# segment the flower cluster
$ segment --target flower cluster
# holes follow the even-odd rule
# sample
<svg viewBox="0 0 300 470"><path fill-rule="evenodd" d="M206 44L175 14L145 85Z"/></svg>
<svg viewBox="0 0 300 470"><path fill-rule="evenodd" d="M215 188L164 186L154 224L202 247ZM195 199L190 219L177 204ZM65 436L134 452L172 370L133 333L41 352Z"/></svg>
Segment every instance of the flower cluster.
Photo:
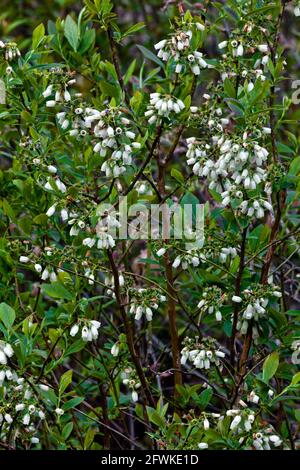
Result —
<svg viewBox="0 0 300 470"><path fill-rule="evenodd" d="M252 48L253 44L248 43L241 37L228 41L222 41L218 46L220 50L227 49L231 53L233 57L243 57L247 49L253 52L254 49L258 50L261 54L266 54L270 52L267 44L263 44L255 45L255 48ZM246 32L250 33L249 28L251 28L251 25L248 25L244 28L248 30ZM266 60L262 61L266 63Z"/></svg>
<svg viewBox="0 0 300 470"><path fill-rule="evenodd" d="M23 445L37 444L39 439L36 435L40 421L45 419L45 413L39 399L33 391L34 390L24 378L19 376L9 368L0 370L0 388L3 390L2 401L0 405L0 438L4 440L6 435L12 431L14 438L22 441ZM40 383L40 389L46 390L48 387Z"/></svg>
<svg viewBox="0 0 300 470"><path fill-rule="evenodd" d="M193 30L204 31L205 27L201 22L184 24L183 27L175 31L170 38L162 40L153 47L158 51L157 54L159 58L166 62L170 59L173 59L175 63L175 73L178 74L190 70L195 75L200 75L201 69L209 67L207 63L204 59L202 53L194 50L192 46Z"/></svg>
<svg viewBox="0 0 300 470"><path fill-rule="evenodd" d="M202 294L202 298L198 304L198 308L202 311L211 314L215 314L216 320L221 322L222 318L222 314L220 308L225 301L227 297L218 286L211 286L204 289Z"/></svg>
<svg viewBox="0 0 300 470"><path fill-rule="evenodd" d="M93 132L96 142L94 145L94 152L99 153L100 157L107 157L101 167L101 171L105 172L107 177L111 176L118 177L126 171L126 167L132 164L132 157L134 153L141 148L141 143L136 140L136 133L133 131L131 122L121 109L117 107L109 107L101 111L89 108L85 109L85 115L84 120L86 128L93 128Z"/></svg>
<svg viewBox="0 0 300 470"><path fill-rule="evenodd" d="M2 341L0 341L0 364L5 365L6 365L9 358L13 356L14 352L13 349L10 344Z"/></svg>
<svg viewBox="0 0 300 470"><path fill-rule="evenodd" d="M272 212L273 212L273 207L267 200L259 198L257 199L252 199L246 200L241 203L239 207L241 214L246 215L250 218L254 216L259 219L263 218L265 214L265 210Z"/></svg>
<svg viewBox="0 0 300 470"><path fill-rule="evenodd" d="M198 250L188 250L188 251L181 253L177 255L172 264L173 268L177 268L180 266L185 270L190 265L194 267L198 267L200 263L201 259L201 255Z"/></svg>
<svg viewBox="0 0 300 470"><path fill-rule="evenodd" d="M63 131L67 130L70 136L77 137L85 137L89 131L86 128L86 126L83 113L84 113L84 109L82 108L80 103L76 103L72 97L72 102L68 104L68 102L64 104L65 111L61 111L56 114L57 121ZM75 93L75 98L80 98L81 94L79 93ZM67 104L69 106L67 110L66 108Z"/></svg>
<svg viewBox="0 0 300 470"><path fill-rule="evenodd" d="M249 393L248 397L248 401L255 404L258 404L260 400L260 398L254 390L253 390Z"/></svg>
<svg viewBox="0 0 300 470"><path fill-rule="evenodd" d="M240 296L233 296L233 302L242 304L243 309L237 324L237 329L243 334L247 334L250 321L253 325L253 337L255 341L259 336L259 331L261 327L260 323L266 318L266 308L271 297L280 298L282 294L281 293L276 286L266 286L258 285L251 288L245 289Z"/></svg>
<svg viewBox="0 0 300 470"><path fill-rule="evenodd" d="M188 127L196 127L200 130L203 141L202 145L204 150L209 150L212 148L208 143L209 137L213 137L220 132L223 133L230 122L229 117L224 115L224 111L219 107L218 100L218 96L205 93L204 92L203 97L204 100L199 107L192 105L190 107L190 114L188 120ZM199 146L201 145L201 141L194 137L187 139L188 147L191 147L191 152L187 154L187 159L195 158L194 162L192 161L188 164L194 164L199 153ZM193 153L193 143L195 143L195 147L198 148L198 152Z"/></svg>
<svg viewBox="0 0 300 470"><path fill-rule="evenodd" d="M92 237L91 235L88 237L83 239L82 244L86 247L91 248L97 243L97 249L107 249L115 247L116 228L120 228L121 224L117 218L117 214L108 212L102 215L99 213L98 222L95 228L95 236ZM88 227L87 230L92 231Z"/></svg>
<svg viewBox="0 0 300 470"><path fill-rule="evenodd" d="M219 262L223 264L227 262L231 262L237 255L237 250L235 247L228 245L234 240L221 239L212 231L206 230L205 234L206 234L204 243L202 247L192 253L199 258L200 263L209 263L209 261Z"/></svg>
<svg viewBox="0 0 300 470"><path fill-rule="evenodd" d="M254 433L252 437L252 446L257 450L271 450L273 446L274 447L277 448L281 446L282 446L283 442L281 438L276 434L275 433L273 428L269 427Z"/></svg>
<svg viewBox="0 0 300 470"><path fill-rule="evenodd" d="M11 61L21 56L21 54L18 48L16 43L12 42L5 43L2 41L0 41L0 51L2 50L4 53L4 57L6 61Z"/></svg>
<svg viewBox="0 0 300 470"><path fill-rule="evenodd" d="M85 221L80 218L78 214L78 213L73 212L68 215L69 218L68 223L71 227L70 232L70 236L77 236L86 226L86 225ZM82 243L85 245L91 247L94 245L94 241L92 245L92 246L89 244L93 242L88 242L86 243Z"/></svg>
<svg viewBox="0 0 300 470"><path fill-rule="evenodd" d="M220 363L220 359L225 357L225 353L219 350L219 348L215 339L208 337L199 339L199 337L195 337L195 339L187 338L182 342L184 346L181 352L181 364L185 364L189 360L192 362L195 368L204 369L202 368L208 369L214 364L218 366Z"/></svg>
<svg viewBox="0 0 300 470"><path fill-rule="evenodd" d="M97 242L97 249L107 249L115 247L115 242L114 238L110 232L113 227L120 227L120 224L117 219L113 216L108 215L98 219L98 222L95 228L95 233L92 237L90 232L89 236L83 239L82 242L83 246L85 246L89 248L93 248ZM70 232L70 235L77 236L79 232L78 228L81 229L85 228L87 231L91 232L91 228L86 226L85 222L81 220L77 221L75 218L71 222L75 222Z"/></svg>
<svg viewBox="0 0 300 470"><path fill-rule="evenodd" d="M255 140L248 139L248 134L246 131L241 139L236 137L235 139L215 136L212 139L212 145L193 137L187 138L187 163L192 166L193 173L197 176L207 178L209 182L209 188L221 192L222 199L222 203L225 207L233 203L237 212L251 218L255 216L258 218L264 217L265 210L272 211L272 206L269 201L261 197L249 196L247 191L252 190L256 190L261 184L266 183L267 176L267 172L264 166L267 162L269 152ZM214 156L218 150L219 156L216 160Z"/></svg>
<svg viewBox="0 0 300 470"><path fill-rule="evenodd" d="M98 337L98 331L101 325L102 324L98 321L94 320L80 320L79 322L73 325L70 331L70 335L73 337L77 335L81 326L81 322L83 325L81 331L81 336L83 340L87 342L91 342L97 339Z"/></svg>
<svg viewBox="0 0 300 470"><path fill-rule="evenodd" d="M266 179L266 172L262 167L267 160L269 153L265 148L260 146L256 141L248 140L248 134L244 133L242 141L238 142L222 137L218 140L217 145L219 146L220 156L215 165L215 171L217 176L230 177L234 184L239 185L241 184L245 189L256 189L257 186Z"/></svg>
<svg viewBox="0 0 300 470"><path fill-rule="evenodd" d="M86 268L84 272L84 276L88 279L88 284L90 285L94 285L95 277L94 273L92 272L90 268Z"/></svg>
<svg viewBox="0 0 300 470"><path fill-rule="evenodd" d="M159 123L162 118L169 118L175 115L180 113L185 107L183 101L173 96L159 93L150 93L150 103L147 108L145 115L148 119L149 124Z"/></svg>
<svg viewBox="0 0 300 470"><path fill-rule="evenodd" d="M52 108L58 105L63 105L70 104L72 98L70 92L69 87L76 84L76 79L72 77L75 75L71 72L67 73L62 69L58 68L52 68L50 71L50 83L47 87L42 94L46 101L46 107ZM58 119L64 130L69 126L69 123L66 118L65 120L63 115L57 115ZM81 96L81 94L77 94L77 96Z"/></svg>
<svg viewBox="0 0 300 470"><path fill-rule="evenodd" d="M111 296L113 298L115 298L115 291L114 293L115 283L114 276L106 276L105 279L105 284L107 287L107 294ZM125 283L125 279L123 275L124 274L119 274L119 275L118 279L120 288L124 287Z"/></svg>
<svg viewBox="0 0 300 470"><path fill-rule="evenodd" d="M206 177L211 174L211 171L214 166L214 162L210 158L210 154L211 146L207 143L201 141L194 137L191 137L186 140L188 149L186 154L187 160L187 165L193 165L192 170L194 174L200 177Z"/></svg>
<svg viewBox="0 0 300 470"><path fill-rule="evenodd" d="M30 254L29 256L25 255L20 255L19 260L22 264L33 263L34 270L40 275L41 280L46 281L48 278L51 282L55 282L57 279L57 274L54 269L51 265L51 258L53 254L53 251L51 247L44 247L45 259L45 263L41 264L43 261L39 262ZM59 269L56 271L60 271Z"/></svg>
<svg viewBox="0 0 300 470"><path fill-rule="evenodd" d="M136 377L135 373L131 367L127 367L122 373L121 375L122 379L122 383L126 386L131 390L131 397L133 402L137 402L138 400L138 391L141 387L141 383L140 382Z"/></svg>
<svg viewBox="0 0 300 470"><path fill-rule="evenodd" d="M46 190L51 191L59 191L62 193L66 193L67 189L65 184L63 183L59 177L52 178L48 177L47 180L46 184L44 186ZM55 206L52 206L51 209L49 207L49 214L46 215L51 216L55 211Z"/></svg>
<svg viewBox="0 0 300 470"><path fill-rule="evenodd" d="M200 244L198 239L196 242L198 246L191 248L187 247L185 242L185 246L181 246L178 242L174 243L174 248L178 252L180 248L180 254L177 254L172 264L173 269L180 267L185 270L190 266L193 267L198 267L201 263L205 263L213 258L223 264L234 259L237 255L237 251L235 247L229 246L224 246L224 242L220 243L218 239L211 240L208 235ZM157 249L156 254L159 257L163 256L167 251L167 247L161 247Z"/></svg>
<svg viewBox="0 0 300 470"><path fill-rule="evenodd" d="M232 420L230 424L230 430L237 434L243 433L244 431L248 432L250 431L255 420L255 416L253 412L247 407L243 408L245 409L233 409L227 410L226 415L232 418Z"/></svg>
<svg viewBox="0 0 300 470"><path fill-rule="evenodd" d="M144 314L148 321L151 321L153 316L153 310L157 310L159 307L159 302L166 302L166 297L160 293L158 289L154 289L150 288L146 289L144 288L140 288L136 289L130 288L128 292L130 300L130 307L129 312L135 315L135 320L140 320Z"/></svg>
<svg viewBox="0 0 300 470"><path fill-rule="evenodd" d="M237 251L235 247L232 247L228 246L230 247L225 247L221 248L219 259L221 263L226 263L228 259L234 259L237 255Z"/></svg>

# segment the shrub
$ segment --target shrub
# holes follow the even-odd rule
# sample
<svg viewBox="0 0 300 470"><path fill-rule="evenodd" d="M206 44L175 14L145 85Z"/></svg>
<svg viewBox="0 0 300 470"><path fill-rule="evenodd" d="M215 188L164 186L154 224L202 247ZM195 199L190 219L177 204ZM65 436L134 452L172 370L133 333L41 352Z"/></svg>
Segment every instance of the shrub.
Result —
<svg viewBox="0 0 300 470"><path fill-rule="evenodd" d="M168 2L162 7L157 1L135 4L105 0L87 0L78 7L78 2L42 2L34 16L34 5L19 12L19 2L8 2L1 20L0 65L1 86L0 93L1 154L0 249L1 290L0 319L0 446L6 449L206 449L297 449L300 413L296 406L300 381L299 364L299 207L300 173L297 96L297 83L290 84L295 72L296 24L300 11L297 2L232 0L224 2L207 1L185 8L184 2ZM157 229L170 221L171 231L149 232L148 210L162 210L151 218ZM188 214L191 222L178 237L176 230Z"/></svg>

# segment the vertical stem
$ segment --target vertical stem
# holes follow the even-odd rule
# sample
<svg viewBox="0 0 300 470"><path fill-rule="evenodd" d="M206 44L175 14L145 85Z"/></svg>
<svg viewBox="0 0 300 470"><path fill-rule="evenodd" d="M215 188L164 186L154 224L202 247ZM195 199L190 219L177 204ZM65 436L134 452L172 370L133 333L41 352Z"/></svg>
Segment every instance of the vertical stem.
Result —
<svg viewBox="0 0 300 470"><path fill-rule="evenodd" d="M176 307L175 303L174 298L175 293L174 288L172 265L170 261L167 251L164 256L164 260L166 273L167 283L167 289L169 294L168 301L168 309L169 327L171 339L172 351L174 374L174 384L175 388L174 392L174 396L177 396L178 393L176 387L182 384L182 377L180 357L179 339L177 327L176 316Z"/></svg>
<svg viewBox="0 0 300 470"><path fill-rule="evenodd" d="M279 231L282 212L282 208L285 202L286 193L284 190L276 193L277 210L274 222L271 230L270 243L271 244L267 252L262 269L260 282L263 284L267 284L268 280L269 272L276 247L275 241ZM276 123L276 117L274 112L275 96L275 85L272 85L270 92L270 97L269 101L270 113L269 115L270 119L271 137L272 155L272 159L275 164L278 160L278 157L276 145L276 135L275 131ZM271 51L271 57L274 67L276 66L276 56L279 40L280 29L284 13L286 0L281 0L281 9L277 20L276 29L273 45L272 47L268 41ZM242 376L245 371L251 345L252 341L252 330L253 326L251 321L249 325L240 360L240 364L239 364Z"/></svg>
<svg viewBox="0 0 300 470"><path fill-rule="evenodd" d="M241 283L244 269L245 259L245 254L246 242L247 232L248 226L243 231L241 244L240 251L240 261L238 274L236 279L235 292L235 296L240 296L241 292ZM230 349L230 355L231 365L234 366L235 362L235 339L237 331L237 327L239 308L239 304L235 302L233 318L232 331Z"/></svg>
<svg viewBox="0 0 300 470"><path fill-rule="evenodd" d="M124 98L126 103L130 108L130 103L128 91L124 83L124 82L121 70L119 58L117 49L115 41L113 37L113 31L111 27L112 26L108 26L107 33L108 38L111 51L112 60L115 68L119 83L124 95Z"/></svg>
<svg viewBox="0 0 300 470"><path fill-rule="evenodd" d="M130 321L129 322L120 291L119 276L118 270L113 257L111 250L108 250L108 256L112 271L114 279L114 287L116 298L124 324L125 332L128 346L130 354L138 375L144 392L149 404L155 407L155 402L150 390L139 358L136 351L134 342L134 338Z"/></svg>
<svg viewBox="0 0 300 470"><path fill-rule="evenodd" d="M174 397L178 396L177 385L182 385L182 377L180 357L179 339L176 318L176 305L174 299L175 293L172 265L170 261L168 251L164 255L164 264L167 282L168 300L167 306L168 310L169 328L171 340L173 366L174 370ZM158 189L162 198L165 194L165 164L162 163L158 154L157 158L158 172ZM163 230L169 223L169 213L165 209L166 207L164 203L162 212L163 222ZM165 244L168 240L164 238Z"/></svg>

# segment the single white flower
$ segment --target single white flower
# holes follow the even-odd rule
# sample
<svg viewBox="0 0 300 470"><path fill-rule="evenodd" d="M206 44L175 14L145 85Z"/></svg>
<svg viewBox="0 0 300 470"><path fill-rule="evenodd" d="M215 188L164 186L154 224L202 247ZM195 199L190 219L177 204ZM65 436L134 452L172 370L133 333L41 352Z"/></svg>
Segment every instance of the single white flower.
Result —
<svg viewBox="0 0 300 470"><path fill-rule="evenodd" d="M64 221L68 220L68 211L66 209L62 209L61 211L61 215L62 221Z"/></svg>
<svg viewBox="0 0 300 470"><path fill-rule="evenodd" d="M54 100L48 100L46 103L46 107L55 107L56 105L56 101Z"/></svg>
<svg viewBox="0 0 300 470"><path fill-rule="evenodd" d="M5 365L7 364L7 358L3 351L1 349L0 352L0 364Z"/></svg>
<svg viewBox="0 0 300 470"><path fill-rule="evenodd" d="M22 421L25 426L29 425L30 421L30 416L28 412L27 414L25 414Z"/></svg>
<svg viewBox="0 0 300 470"><path fill-rule="evenodd" d="M65 90L64 95L64 97L65 101L69 102L71 100L71 96L68 90Z"/></svg>
<svg viewBox="0 0 300 470"><path fill-rule="evenodd" d="M198 444L199 449L202 450L206 449L208 448L208 444L204 442L202 442Z"/></svg>
<svg viewBox="0 0 300 470"><path fill-rule="evenodd" d="M76 336L79 330L79 328L78 324L74 324L76 325L73 325L70 331L70 336L74 337L75 336Z"/></svg>
<svg viewBox="0 0 300 470"><path fill-rule="evenodd" d="M25 409L25 404L24 404L20 403L22 404L18 404L15 406L15 410L18 411L16 412L21 411Z"/></svg>
<svg viewBox="0 0 300 470"><path fill-rule="evenodd" d="M56 208L56 204L54 204L47 210L46 214L49 218L50 217L55 213Z"/></svg>
<svg viewBox="0 0 300 470"><path fill-rule="evenodd" d="M232 301L236 303L240 303L242 302L242 298L239 296L235 295L232 297Z"/></svg>
<svg viewBox="0 0 300 470"><path fill-rule="evenodd" d="M4 416L5 421L9 424L11 424L13 421L13 419L10 414L6 413Z"/></svg>
<svg viewBox="0 0 300 470"><path fill-rule="evenodd" d="M116 343L112 346L111 350L111 354L115 357L117 357L119 353L119 347L118 343Z"/></svg>
<svg viewBox="0 0 300 470"><path fill-rule="evenodd" d="M3 351L7 357L12 357L14 354L14 352L10 344L6 343L3 349Z"/></svg>
<svg viewBox="0 0 300 470"><path fill-rule="evenodd" d="M267 44L261 44L263 45L258 45L258 50L263 53L267 53L269 49Z"/></svg>
<svg viewBox="0 0 300 470"><path fill-rule="evenodd" d="M154 45L154 49L156 50L163 49L167 42L167 40L161 40L161 41Z"/></svg>
<svg viewBox="0 0 300 470"><path fill-rule="evenodd" d="M19 261L22 263L27 263L31 260L26 256L20 256Z"/></svg>
<svg viewBox="0 0 300 470"><path fill-rule="evenodd" d="M49 85L46 89L42 94L44 98L45 98L49 97L52 93L53 85Z"/></svg>
<svg viewBox="0 0 300 470"><path fill-rule="evenodd" d="M228 43L228 41L222 41L222 42L218 44L219 49L223 49L227 47Z"/></svg>
<svg viewBox="0 0 300 470"><path fill-rule="evenodd" d="M159 257L163 256L166 252L166 249L165 248L161 248L157 251L156 255Z"/></svg>

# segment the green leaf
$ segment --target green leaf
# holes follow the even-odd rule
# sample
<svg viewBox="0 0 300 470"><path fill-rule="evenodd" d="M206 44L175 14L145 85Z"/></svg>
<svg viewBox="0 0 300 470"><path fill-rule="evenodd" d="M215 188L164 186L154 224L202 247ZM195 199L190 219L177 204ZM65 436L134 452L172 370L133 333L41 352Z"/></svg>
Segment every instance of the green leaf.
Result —
<svg viewBox="0 0 300 470"><path fill-rule="evenodd" d="M276 14L278 9L279 11L279 7L276 3L272 2L270 4L256 9L251 10L248 14L245 15L245 19L246 18L253 16L256 16L269 13L276 12Z"/></svg>
<svg viewBox="0 0 300 470"><path fill-rule="evenodd" d="M285 312L285 315L292 316L300 316L300 310L289 310Z"/></svg>
<svg viewBox="0 0 300 470"><path fill-rule="evenodd" d="M93 29L89 29L87 30L86 30L84 35L81 41L80 46L78 52L80 52L82 54L89 50L93 46L95 39L95 30Z"/></svg>
<svg viewBox="0 0 300 470"><path fill-rule="evenodd" d="M242 105L238 100L231 98L227 99L227 98L223 101L226 101L230 109L238 116L243 116L244 112L244 109Z"/></svg>
<svg viewBox="0 0 300 470"><path fill-rule="evenodd" d="M277 148L279 152L285 154L289 155L294 154L294 150L292 148L281 142L280 141L277 145Z"/></svg>
<svg viewBox="0 0 300 470"><path fill-rule="evenodd" d="M32 39L32 48L35 49L39 46L42 40L45 35L45 28L43 23L42 23L36 27L33 32Z"/></svg>
<svg viewBox="0 0 300 470"><path fill-rule="evenodd" d="M66 389L69 386L72 381L72 375L73 371L71 370L66 371L61 377L59 387L59 394L61 395Z"/></svg>
<svg viewBox="0 0 300 470"><path fill-rule="evenodd" d="M208 405L209 404L213 394L213 390L211 388L207 388L201 392L197 400L197 404L203 409L205 409Z"/></svg>
<svg viewBox="0 0 300 470"><path fill-rule="evenodd" d="M73 424L74 423L71 422L67 423L64 427L62 431L62 437L65 439L63 440L67 440L71 433L73 429Z"/></svg>
<svg viewBox="0 0 300 470"><path fill-rule="evenodd" d="M43 293L51 297L56 298L70 300L74 299L72 293L67 290L63 285L57 282L53 282L55 283L47 284L43 284L42 289Z"/></svg>
<svg viewBox="0 0 300 470"><path fill-rule="evenodd" d="M150 421L158 426L158 427L163 428L164 428L166 424L165 419L162 418L156 410L147 406L147 408L146 406L148 416Z"/></svg>
<svg viewBox="0 0 300 470"><path fill-rule="evenodd" d="M122 35L123 38L132 34L144 28L145 26L146 25L142 22L140 22L132 26L124 33Z"/></svg>
<svg viewBox="0 0 300 470"><path fill-rule="evenodd" d="M136 64L136 59L134 59L131 63L124 77L124 84L126 85L129 81L134 72Z"/></svg>
<svg viewBox="0 0 300 470"><path fill-rule="evenodd" d="M5 303L1 303L0 306L0 318L3 323L8 330L13 324L16 316L15 314L15 310Z"/></svg>
<svg viewBox="0 0 300 470"><path fill-rule="evenodd" d="M238 270L240 263L240 257L238 256L237 255L231 263L229 271L233 274L235 274Z"/></svg>
<svg viewBox="0 0 300 470"><path fill-rule="evenodd" d="M141 92L137 90L130 100L130 104L134 112L138 115L140 110L142 106L143 100L143 96Z"/></svg>
<svg viewBox="0 0 300 470"><path fill-rule="evenodd" d="M177 170L174 168L172 168L171 171L171 176L180 183L183 183L184 182L184 178L181 172Z"/></svg>
<svg viewBox="0 0 300 470"><path fill-rule="evenodd" d="M274 376L277 370L279 363L279 353L275 351L266 358L263 365L263 381L267 383L268 383L270 379Z"/></svg>
<svg viewBox="0 0 300 470"><path fill-rule="evenodd" d="M13 221L17 220L16 219L15 213L13 209L6 199L3 199L2 204L3 210L6 215Z"/></svg>
<svg viewBox="0 0 300 470"><path fill-rule="evenodd" d="M85 435L84 442L84 450L88 450L92 444L93 443L96 432L95 429L91 428L89 428L86 433Z"/></svg>
<svg viewBox="0 0 300 470"><path fill-rule="evenodd" d="M119 94L119 90L117 87L106 81L102 80L99 84L101 91L105 96L111 97L118 98Z"/></svg>
<svg viewBox="0 0 300 470"><path fill-rule="evenodd" d="M75 52L77 51L77 49L79 42L79 34L78 27L76 23L69 14L65 20L64 27L64 35Z"/></svg>
<svg viewBox="0 0 300 470"><path fill-rule="evenodd" d="M291 163L288 174L291 175L297 176L300 172L300 156L299 156L295 158Z"/></svg>
<svg viewBox="0 0 300 470"><path fill-rule="evenodd" d="M230 98L236 98L236 92L231 80L230 81L227 77L224 82L224 90L226 95Z"/></svg>
<svg viewBox="0 0 300 470"><path fill-rule="evenodd" d="M82 340L80 339L72 344L65 350L64 355L65 357L73 354L82 350L86 345L86 343Z"/></svg>
<svg viewBox="0 0 300 470"><path fill-rule="evenodd" d="M162 61L154 54L149 50L143 46L141 45L137 45L138 48L147 59L157 64L162 68L164 69L164 65Z"/></svg>
<svg viewBox="0 0 300 470"><path fill-rule="evenodd" d="M300 381L300 372L299 372L293 376L291 383L291 385L297 385Z"/></svg>
<svg viewBox="0 0 300 470"><path fill-rule="evenodd" d="M299 424L300 422L300 409L296 409L295 412L295 417Z"/></svg>
<svg viewBox="0 0 300 470"><path fill-rule="evenodd" d="M84 399L84 397L74 397L66 402L62 407L62 408L64 411L68 411L68 410L73 408L80 404Z"/></svg>

